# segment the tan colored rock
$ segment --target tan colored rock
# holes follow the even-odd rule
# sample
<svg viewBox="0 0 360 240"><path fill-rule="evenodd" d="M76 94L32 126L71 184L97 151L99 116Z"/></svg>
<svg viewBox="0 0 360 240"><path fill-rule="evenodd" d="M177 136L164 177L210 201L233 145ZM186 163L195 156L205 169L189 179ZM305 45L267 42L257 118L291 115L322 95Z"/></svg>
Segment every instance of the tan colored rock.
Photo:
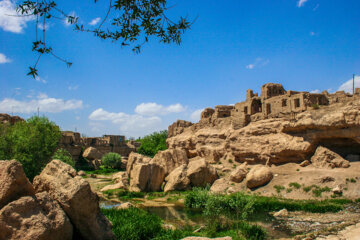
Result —
<svg viewBox="0 0 360 240"><path fill-rule="evenodd" d="M210 189L211 192L218 193L226 193L226 192L229 187L229 181L223 178L219 178L221 179L217 179L212 185Z"/></svg>
<svg viewBox="0 0 360 240"><path fill-rule="evenodd" d="M86 148L82 155L83 157L88 159L89 160L101 159L103 155L100 151L93 147L90 147Z"/></svg>
<svg viewBox="0 0 360 240"><path fill-rule="evenodd" d="M99 170L102 163L100 159L95 159L90 161L91 163L91 164L95 170Z"/></svg>
<svg viewBox="0 0 360 240"><path fill-rule="evenodd" d="M300 163L301 168L302 167L305 167L311 164L309 160L306 160Z"/></svg>
<svg viewBox="0 0 360 240"><path fill-rule="evenodd" d="M254 188L265 185L266 184L272 180L273 176L273 175L269 168L265 166L261 165L256 165L258 166L253 167L247 175L246 178L247 187L251 189Z"/></svg>
<svg viewBox="0 0 360 240"><path fill-rule="evenodd" d="M203 159L192 161L188 164L187 171L187 176L190 180L192 186L196 187L205 186L208 184L212 184L218 177L217 173L215 168L209 164Z"/></svg>
<svg viewBox="0 0 360 240"><path fill-rule="evenodd" d="M239 183L243 181L243 180L246 176L248 172L246 163L241 165L237 166L235 170L230 174L230 180L234 182Z"/></svg>
<svg viewBox="0 0 360 240"><path fill-rule="evenodd" d="M288 217L289 213L288 213L287 209L283 209L273 214L274 217Z"/></svg>
<svg viewBox="0 0 360 240"><path fill-rule="evenodd" d="M126 171L130 177L131 173L131 171L132 171L135 165L142 163L147 163L151 161L151 158L148 157L134 152L131 152L129 156L126 168Z"/></svg>
<svg viewBox="0 0 360 240"><path fill-rule="evenodd" d="M131 172L130 176L130 185L129 190L132 191L136 192L149 191L159 191L161 190L161 186L163 182L165 177L165 173L164 169L160 166L156 164L146 163L141 163L143 164L139 164L135 165Z"/></svg>
<svg viewBox="0 0 360 240"><path fill-rule="evenodd" d="M180 149L170 149L158 152L150 162L150 163L154 163L163 167L165 171L165 176L166 176L176 168L184 164L188 164L189 162L187 155L185 150Z"/></svg>
<svg viewBox="0 0 360 240"><path fill-rule="evenodd" d="M132 203L128 202L124 203L122 203L122 204L116 207L116 209L120 210L124 209L128 209L132 207L135 207Z"/></svg>
<svg viewBox="0 0 360 240"><path fill-rule="evenodd" d="M187 176L187 165L185 164L180 166L175 169L165 178L166 184L164 188L164 192L166 192L178 190L185 190L190 188L190 180Z"/></svg>
<svg viewBox="0 0 360 240"><path fill-rule="evenodd" d="M336 186L336 187L332 189L333 194L342 194L343 192L343 190L341 186L340 185Z"/></svg>
<svg viewBox="0 0 360 240"><path fill-rule="evenodd" d="M104 187L100 190L102 192L110 190L122 189L125 190L129 189L128 188L126 184L125 186L123 182L119 182L114 184L108 185Z"/></svg>
<svg viewBox="0 0 360 240"><path fill-rule="evenodd" d="M86 173L82 170L80 170L77 174L80 176L86 176Z"/></svg>
<svg viewBox="0 0 360 240"><path fill-rule="evenodd" d="M314 166L319 167L339 168L346 168L350 166L349 161L348 161L344 159L338 154L332 151L327 148L320 146L316 149L316 150L314 155L312 156L311 161L312 162Z"/></svg>
<svg viewBox="0 0 360 240"><path fill-rule="evenodd" d="M127 172L119 172L112 175L112 180L116 183L122 182L125 186L129 185L129 174L128 176Z"/></svg>
<svg viewBox="0 0 360 240"><path fill-rule="evenodd" d="M6 160L4 161L0 161L0 210L4 206L10 202L15 200L23 196L33 196L35 193L33 186L31 185L24 172L23 168L21 164L15 160Z"/></svg>
<svg viewBox="0 0 360 240"><path fill-rule="evenodd" d="M0 210L0 239L16 239L23 240L21 239L52 240L71 240L73 236L73 227L69 219L58 203L50 198L46 192L38 193L35 196L28 196L22 197L8 204Z"/></svg>
<svg viewBox="0 0 360 240"><path fill-rule="evenodd" d="M186 128L192 125L192 123L187 121L182 120L178 120L178 121L173 123L173 124L168 127L168 137L171 137L179 134L183 132L184 130L184 128Z"/></svg>
<svg viewBox="0 0 360 240"><path fill-rule="evenodd" d="M92 239L96 240L105 239L114 239L115 237L111 230L112 225L106 217L100 212L98 195L91 191L89 183L79 176L77 176L76 171L69 165L57 160L53 160L44 168L41 174L35 177L33 182L36 192L40 192L45 191L49 193L50 197L60 203L61 206L66 213L77 230L84 239Z"/></svg>

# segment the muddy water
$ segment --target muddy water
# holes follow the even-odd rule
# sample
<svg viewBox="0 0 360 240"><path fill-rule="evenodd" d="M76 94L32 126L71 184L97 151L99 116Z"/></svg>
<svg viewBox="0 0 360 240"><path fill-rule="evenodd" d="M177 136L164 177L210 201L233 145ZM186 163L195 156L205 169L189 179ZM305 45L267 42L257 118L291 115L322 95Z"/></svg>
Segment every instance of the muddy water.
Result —
<svg viewBox="0 0 360 240"><path fill-rule="evenodd" d="M194 210L185 208L182 206L176 206L172 207L144 207L143 209L150 213L154 214L160 217L165 223L173 225L178 228L188 224L201 226L205 225L206 217L201 214L201 212ZM290 230L286 228L283 224L268 214L264 213L262 214L254 214L247 220L253 224L256 224L264 228L268 232L270 239L289 238L293 236ZM106 208L112 208L121 205L120 203L112 202L101 202L99 207Z"/></svg>

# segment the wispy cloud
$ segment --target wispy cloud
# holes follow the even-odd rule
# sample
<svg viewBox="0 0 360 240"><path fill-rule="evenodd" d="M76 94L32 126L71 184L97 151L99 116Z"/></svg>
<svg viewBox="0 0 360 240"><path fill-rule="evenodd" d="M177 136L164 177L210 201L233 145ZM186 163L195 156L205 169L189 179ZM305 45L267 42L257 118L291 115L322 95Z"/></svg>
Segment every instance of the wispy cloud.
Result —
<svg viewBox="0 0 360 240"><path fill-rule="evenodd" d="M94 19L92 19L89 23L89 25L95 26L94 25L98 24L101 19L102 18L98 17Z"/></svg>
<svg viewBox="0 0 360 240"><path fill-rule="evenodd" d="M316 89L311 91L309 92L311 93L320 93L320 90Z"/></svg>
<svg viewBox="0 0 360 240"><path fill-rule="evenodd" d="M192 122L198 122L200 120L201 116L201 114L204 109L198 109L191 113L190 118Z"/></svg>
<svg viewBox="0 0 360 240"><path fill-rule="evenodd" d="M0 1L0 28L1 28L5 31L11 32L14 33L22 33L27 24L27 22L33 20L34 18L30 16L24 17L20 15L16 12L16 2L11 0L4 0Z"/></svg>
<svg viewBox="0 0 360 240"><path fill-rule="evenodd" d="M267 65L270 61L269 59L257 58L254 62L249 64L245 66L247 69L251 70L257 67L262 67Z"/></svg>
<svg viewBox="0 0 360 240"><path fill-rule="evenodd" d="M37 76L35 79L38 83L39 82L46 84L48 82L46 80L42 78Z"/></svg>
<svg viewBox="0 0 360 240"><path fill-rule="evenodd" d="M23 113L27 114L36 112L39 107L41 112L56 113L69 110L82 109L83 105L82 101L74 99L68 100L54 98L48 97L45 93L41 93L36 97L38 98L26 101L17 100L13 98L6 98L0 101L0 112L8 112Z"/></svg>
<svg viewBox="0 0 360 240"><path fill-rule="evenodd" d="M313 11L315 11L319 8L320 4L316 4L316 5L313 9Z"/></svg>
<svg viewBox="0 0 360 240"><path fill-rule="evenodd" d="M309 0L299 0L297 3L297 5L299 8L304 6L304 4Z"/></svg>
<svg viewBox="0 0 360 240"><path fill-rule="evenodd" d="M156 103L150 102L152 103L142 103L136 106L135 111L135 112L139 114L148 116L161 115L166 115L172 113L178 113L183 112L187 109L185 107L180 104L179 103L167 106L164 106Z"/></svg>
<svg viewBox="0 0 360 240"><path fill-rule="evenodd" d="M5 56L4 54L0 53L0 64L10 63L12 60Z"/></svg>
<svg viewBox="0 0 360 240"><path fill-rule="evenodd" d="M354 92L353 91L353 80L352 78L342 84L338 89L338 91L344 91L350 93ZM360 76L355 76L355 88L360 88Z"/></svg>
<svg viewBox="0 0 360 240"><path fill-rule="evenodd" d="M79 87L78 85L73 85L75 86L68 86L68 90L73 91L77 90Z"/></svg>

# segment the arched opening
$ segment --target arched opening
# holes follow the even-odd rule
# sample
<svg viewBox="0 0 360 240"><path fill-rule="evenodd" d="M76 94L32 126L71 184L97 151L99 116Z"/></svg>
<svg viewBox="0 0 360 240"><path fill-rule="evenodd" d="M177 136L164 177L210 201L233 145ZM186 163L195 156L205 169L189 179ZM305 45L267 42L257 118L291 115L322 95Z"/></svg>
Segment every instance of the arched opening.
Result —
<svg viewBox="0 0 360 240"><path fill-rule="evenodd" d="M322 146L327 148L343 157L345 159L351 161L360 161L360 143L355 140L351 138L324 138L322 139L318 139L317 142L317 146Z"/></svg>

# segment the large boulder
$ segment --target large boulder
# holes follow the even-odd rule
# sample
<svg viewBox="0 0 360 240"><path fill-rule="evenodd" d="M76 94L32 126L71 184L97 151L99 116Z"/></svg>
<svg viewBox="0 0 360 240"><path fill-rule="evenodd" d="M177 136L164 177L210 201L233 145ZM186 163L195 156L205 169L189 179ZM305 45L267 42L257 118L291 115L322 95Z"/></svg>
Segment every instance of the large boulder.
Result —
<svg viewBox="0 0 360 240"><path fill-rule="evenodd" d="M82 155L83 157L88 159L89 160L101 159L101 158L103 155L100 151L93 147L89 147L87 148L86 148Z"/></svg>
<svg viewBox="0 0 360 240"><path fill-rule="evenodd" d="M105 191L112 190L121 189L126 190L128 189L127 185L124 185L123 182L119 182L114 184L108 185L104 187L99 191L103 192Z"/></svg>
<svg viewBox="0 0 360 240"><path fill-rule="evenodd" d="M150 163L141 163L143 164L138 164L131 170L130 186L129 190L132 191L136 192L149 191L159 191L161 190L161 186L163 182L165 177L165 173L164 169L160 166L156 164Z"/></svg>
<svg viewBox="0 0 360 240"><path fill-rule="evenodd" d="M126 168L126 171L130 177L131 173L131 172L136 164L145 163L147 163L151 161L151 158L148 157L141 154L135 153L136 152L131 152L128 158L128 160Z"/></svg>
<svg viewBox="0 0 360 240"><path fill-rule="evenodd" d="M15 160L6 160L4 161L0 161L0 210L4 206L10 202L18 199L23 196L33 196L35 193L33 186L31 185L24 172L23 168L21 164Z"/></svg>
<svg viewBox="0 0 360 240"><path fill-rule="evenodd" d="M190 180L187 176L187 165L185 164L180 166L175 169L165 178L166 184L164 188L164 192L166 192L178 190L185 190L189 188L190 186Z"/></svg>
<svg viewBox="0 0 360 240"><path fill-rule="evenodd" d="M125 185L129 185L129 174L128 176L127 172L119 172L117 173L112 176L112 180L116 183L122 182Z"/></svg>
<svg viewBox="0 0 360 240"><path fill-rule="evenodd" d="M153 163L157 164L163 167L165 171L166 176L176 168L184 164L188 164L189 162L187 155L185 150L181 149L169 149L162 151L158 152L150 162Z"/></svg>
<svg viewBox="0 0 360 240"><path fill-rule="evenodd" d="M316 150L314 155L312 156L311 161L315 167L320 167L339 168L346 168L350 166L349 161L348 161L344 159L338 154L322 146L319 146Z"/></svg>
<svg viewBox="0 0 360 240"><path fill-rule="evenodd" d="M115 237L111 229L112 225L106 217L100 212L98 196L91 190L89 183L79 176L77 176L76 171L69 165L57 160L52 160L43 170L40 175L36 176L33 181L36 192L40 192L44 191L48 192L51 198L59 202L59 203L70 219L78 233L85 239L101 240L104 239L114 239Z"/></svg>
<svg viewBox="0 0 360 240"><path fill-rule="evenodd" d="M210 189L211 192L218 193L224 193L228 190L229 186L230 188L229 181L223 178L219 178L221 179L217 179L212 185Z"/></svg>
<svg viewBox="0 0 360 240"><path fill-rule="evenodd" d="M187 176L190 180L192 186L197 187L203 187L207 185L208 184L212 184L218 177L216 169L205 161L205 159L200 159L198 160L192 161L188 164L187 171Z"/></svg>
<svg viewBox="0 0 360 240"><path fill-rule="evenodd" d="M265 185L266 184L271 181L273 177L273 173L270 171L269 167L261 165L256 165L258 166L254 166L247 175L246 177L246 181L247 187L251 189L254 188Z"/></svg>
<svg viewBox="0 0 360 240"><path fill-rule="evenodd" d="M73 236L73 227L69 219L58 203L50 198L46 192L38 193L34 196L28 196L22 197L8 204L0 210L0 239L15 239L54 240L71 240Z"/></svg>
<svg viewBox="0 0 360 240"><path fill-rule="evenodd" d="M230 176L230 180L234 182L239 183L243 181L243 180L246 176L248 172L247 168L247 164L246 163L238 166L237 166L235 170L231 172Z"/></svg>

